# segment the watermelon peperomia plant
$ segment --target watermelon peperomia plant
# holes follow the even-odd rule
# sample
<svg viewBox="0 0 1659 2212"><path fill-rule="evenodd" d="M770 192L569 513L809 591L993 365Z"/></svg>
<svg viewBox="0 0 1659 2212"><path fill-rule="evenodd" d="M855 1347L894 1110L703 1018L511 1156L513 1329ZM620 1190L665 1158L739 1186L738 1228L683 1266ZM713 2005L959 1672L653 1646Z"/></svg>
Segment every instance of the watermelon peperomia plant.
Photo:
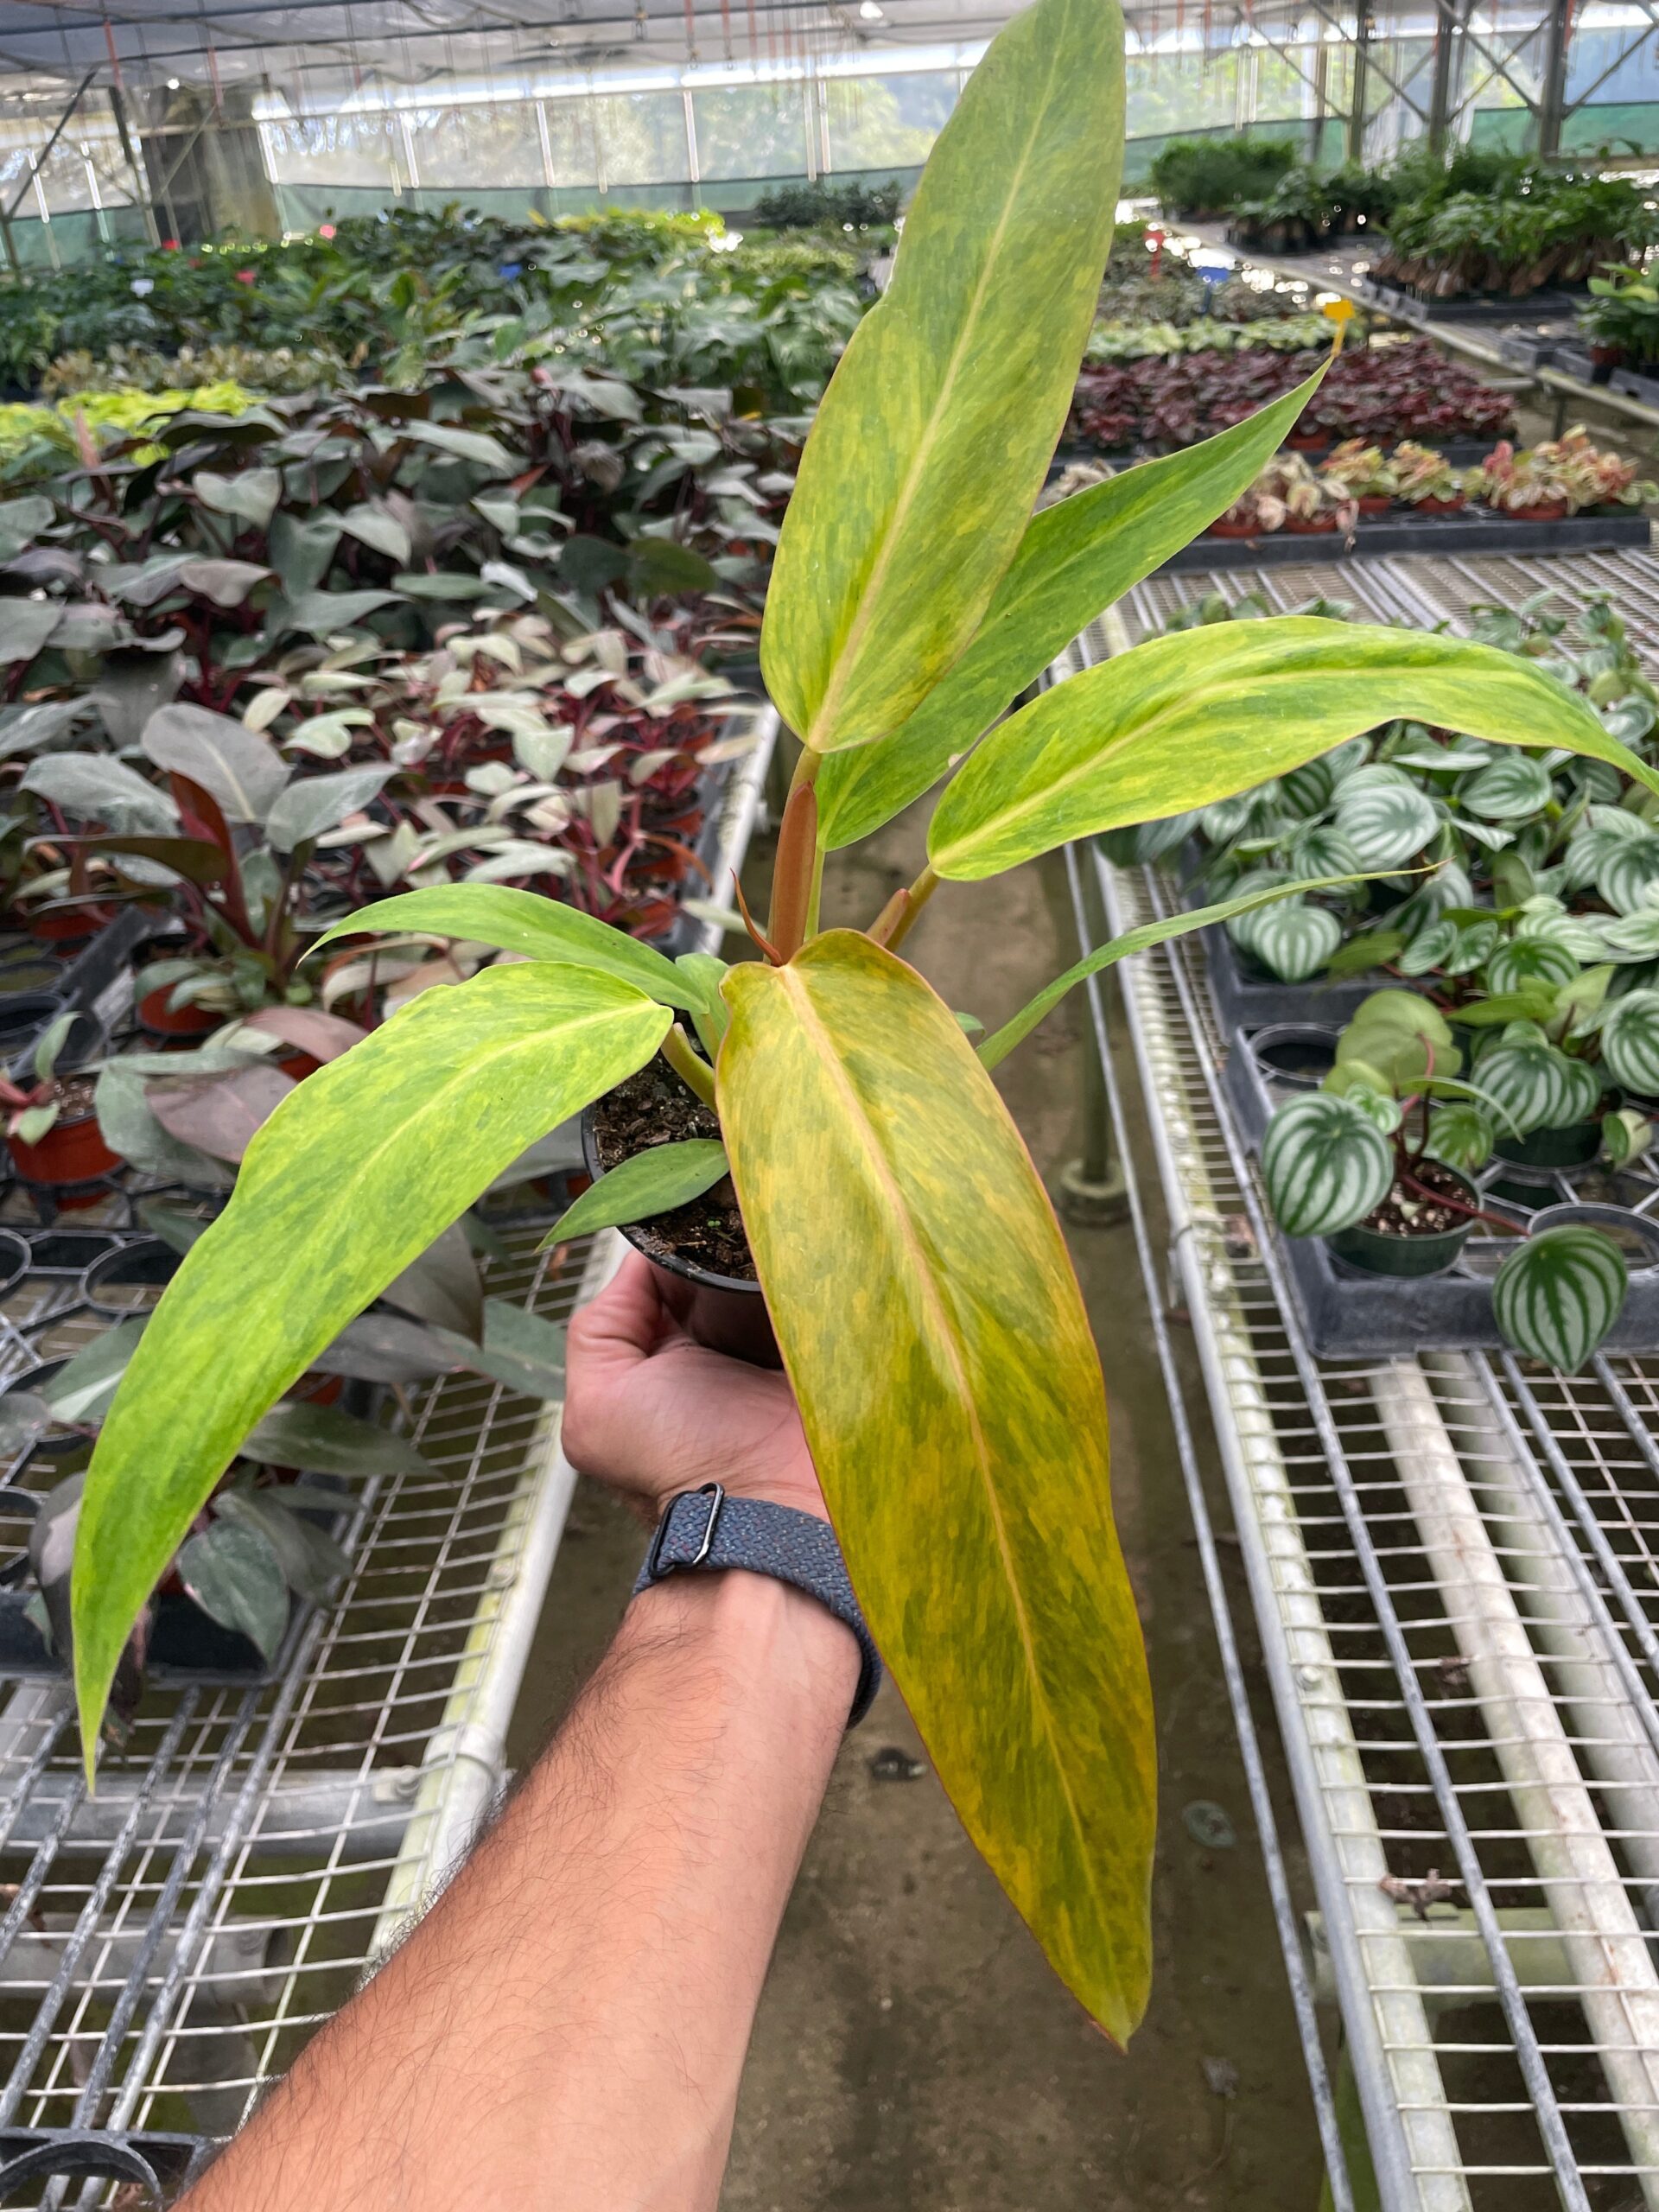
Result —
<svg viewBox="0 0 1659 2212"><path fill-rule="evenodd" d="M1618 1166L1647 1147L1651 1130L1645 1116L1620 1107L1598 1116L1610 1083L1643 1061L1659 1029L1659 992L1642 991L1614 1003L1630 1010L1625 1027L1605 1033L1601 1065L1592 1058L1610 969L1579 972L1578 962L1565 955L1570 975L1550 988L1538 982L1458 1008L1456 1017L1476 1038L1470 1065L1443 1013L1412 991L1382 988L1364 1000L1337 1039L1334 1063L1318 1090L1284 1101L1269 1118L1262 1143L1262 1171L1270 1208L1287 1236L1333 1238L1368 1221L1395 1240L1427 1233L1465 1235L1482 1224L1516 1241L1492 1279L1493 1319L1516 1350L1574 1373L1608 1336L1623 1310L1629 1282L1624 1259L1611 1236L1582 1222L1529 1232L1526 1222L1488 1211L1470 1177L1503 1150L1537 1134L1586 1133L1588 1158L1599 1146Z"/></svg>
<svg viewBox="0 0 1659 2212"><path fill-rule="evenodd" d="M713 1098L758 1273L851 1573L877 1638L963 1821L1065 1980L1116 2038L1134 2029L1147 1997L1155 1757L1136 1611L1111 1524L1102 1371L1059 1228L988 1071L1073 982L1129 948L1105 947L979 1048L898 948L938 885L982 880L1092 832L1196 809L1293 768L1389 717L1410 716L1506 744L1580 750L1659 782L1548 675L1489 646L1311 618L1225 625L1153 639L996 720L1080 628L1234 501L1294 423L1315 380L1220 435L1032 513L1069 404L1110 240L1122 153L1122 28L1116 0L1041 0L1005 26L975 72L918 184L889 289L855 332L818 412L780 538L762 636L766 680L802 747L780 836L763 959L727 969L706 956L677 963L561 904L492 886L419 892L373 906L344 926L446 931L529 957L426 994L287 1097L249 1148L232 1204L194 1247L154 1314L99 1440L79 1524L73 1661L87 1758L127 1628L247 1428L331 1337L530 1143L643 1066L660 1049ZM865 931L817 927L823 861L924 793L964 753L932 816L927 868Z"/></svg>

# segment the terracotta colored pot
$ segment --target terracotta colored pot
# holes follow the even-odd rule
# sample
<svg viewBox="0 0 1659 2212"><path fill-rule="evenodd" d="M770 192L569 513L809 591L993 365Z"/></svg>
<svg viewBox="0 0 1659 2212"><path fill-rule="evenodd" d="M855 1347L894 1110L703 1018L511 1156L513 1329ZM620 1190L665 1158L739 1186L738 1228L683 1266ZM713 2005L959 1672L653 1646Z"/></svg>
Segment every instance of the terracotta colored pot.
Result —
<svg viewBox="0 0 1659 2212"><path fill-rule="evenodd" d="M95 1114L61 1118L37 1143L27 1143L15 1136L8 1136L7 1146L17 1175L27 1182L53 1188L92 1182L119 1167L120 1160L105 1142ZM95 1203L96 1194L63 1202L68 1205Z"/></svg>
<svg viewBox="0 0 1659 2212"><path fill-rule="evenodd" d="M1387 514L1394 502L1389 495L1361 495L1357 500L1359 512L1363 516L1376 516Z"/></svg>
<svg viewBox="0 0 1659 2212"><path fill-rule="evenodd" d="M1459 493L1449 499L1425 498L1414 503L1415 512L1421 514L1448 514L1461 511L1466 505L1466 495Z"/></svg>
<svg viewBox="0 0 1659 2212"><path fill-rule="evenodd" d="M1321 452L1330 442L1323 433L1293 431L1285 442L1291 450L1300 453Z"/></svg>
<svg viewBox="0 0 1659 2212"><path fill-rule="evenodd" d="M289 1052L276 1059L274 1064L277 1069L296 1082L302 1081L319 1070L323 1063L314 1057L302 1052L296 1051Z"/></svg>
<svg viewBox="0 0 1659 2212"><path fill-rule="evenodd" d="M27 925L30 934L39 941L54 944L84 943L102 930L114 917L115 909L105 905L32 913Z"/></svg>
<svg viewBox="0 0 1659 2212"><path fill-rule="evenodd" d="M1309 518L1287 514L1284 525L1287 533L1299 535L1317 535L1332 534L1338 530L1338 518L1333 515L1322 515Z"/></svg>
<svg viewBox="0 0 1659 2212"><path fill-rule="evenodd" d="M1219 519L1209 525L1205 534L1228 539L1250 539L1267 534L1258 524L1233 522Z"/></svg>
<svg viewBox="0 0 1659 2212"><path fill-rule="evenodd" d="M1567 518L1569 506L1564 499L1511 511L1511 518L1537 522L1548 522Z"/></svg>
<svg viewBox="0 0 1659 2212"><path fill-rule="evenodd" d="M149 1033L164 1038L195 1038L218 1028L229 1017L191 1003L170 1009L168 1001L173 986L167 984L145 994L137 1005L137 1014L141 1026Z"/></svg>

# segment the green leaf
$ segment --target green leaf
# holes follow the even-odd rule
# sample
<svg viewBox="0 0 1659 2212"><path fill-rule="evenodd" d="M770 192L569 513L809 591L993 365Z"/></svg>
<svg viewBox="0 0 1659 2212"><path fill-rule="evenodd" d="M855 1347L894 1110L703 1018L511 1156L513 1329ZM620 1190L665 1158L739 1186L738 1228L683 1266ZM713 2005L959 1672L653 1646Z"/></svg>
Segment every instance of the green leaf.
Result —
<svg viewBox="0 0 1659 2212"><path fill-rule="evenodd" d="M283 486L280 470L268 466L251 468L229 477L200 470L191 480L192 488L203 504L213 511L245 522L258 530L264 530L281 500Z"/></svg>
<svg viewBox="0 0 1659 2212"><path fill-rule="evenodd" d="M292 771L269 741L233 719L188 702L177 702L159 708L146 722L140 742L145 754L163 769L182 775L207 791L231 822L262 823Z"/></svg>
<svg viewBox="0 0 1659 2212"><path fill-rule="evenodd" d="M1525 989L1529 985L1557 986L1572 982L1580 974L1580 962L1574 953L1561 944L1548 938L1518 937L1496 948L1485 965L1484 979L1488 991L1497 997Z"/></svg>
<svg viewBox="0 0 1659 2212"><path fill-rule="evenodd" d="M332 592L319 588L296 593L289 601L287 611L287 626L317 637L363 626L368 616L381 607L398 602L400 594L393 590L377 589Z"/></svg>
<svg viewBox="0 0 1659 2212"><path fill-rule="evenodd" d="M815 939L785 968L742 963L723 986L732 1018L718 1077L728 1149L768 1306L849 1570L871 1629L961 1819L1069 1987L1120 2042L1141 2017L1151 1969L1148 1895L1156 1789L1151 1707L1135 1607L1111 1522L1104 1401L1098 1358L1063 1238L1013 1122L944 1002L904 963L861 935L836 930Z"/></svg>
<svg viewBox="0 0 1659 2212"><path fill-rule="evenodd" d="M1526 1239L1503 1262L1493 1281L1493 1314L1502 1333L1517 1350L1567 1374L1576 1373L1608 1335L1623 1309L1628 1282L1625 1262L1608 1236L1586 1225L1558 1228Z"/></svg>
<svg viewBox="0 0 1659 2212"><path fill-rule="evenodd" d="M31 660L41 650L57 626L64 610L60 601L0 597L0 668Z"/></svg>
<svg viewBox="0 0 1659 2212"><path fill-rule="evenodd" d="M1622 1088L1641 1097L1659 1097L1659 991L1649 989L1631 992L1616 1001L1600 1022L1600 1055L1609 1072Z"/></svg>
<svg viewBox="0 0 1659 2212"><path fill-rule="evenodd" d="M815 750L825 753L885 735L903 722L968 645L1020 539L1068 410L1110 241L1121 165L1123 84L1121 15L1109 0L1041 0L1003 27L974 71L932 151L908 213L890 286L854 334L820 406L785 519L767 598L761 658L768 688L786 722Z"/></svg>
<svg viewBox="0 0 1659 2212"><path fill-rule="evenodd" d="M1655 791L1659 775L1607 734L1592 711L1531 664L1496 649L1443 636L1298 617L1211 625L1154 639L1058 685L989 733L946 788L930 827L930 861L939 876L966 881L990 876L1082 835L1202 807L1286 771L1389 717L1414 716L1506 744L1558 746L1611 761Z"/></svg>
<svg viewBox="0 0 1659 2212"><path fill-rule="evenodd" d="M1284 982L1298 982L1311 977L1325 966L1341 942L1342 926L1337 917L1327 910L1298 901L1263 917L1251 930L1246 948L1265 968Z"/></svg>
<svg viewBox="0 0 1659 2212"><path fill-rule="evenodd" d="M1605 1116L1602 1122L1602 1148L1608 1160L1615 1166L1625 1165L1650 1148L1655 1129L1646 1112L1627 1107Z"/></svg>
<svg viewBox="0 0 1659 2212"><path fill-rule="evenodd" d="M632 1156L608 1171L567 1209L543 1241L546 1246L605 1227L632 1224L659 1214L701 1196L728 1172L725 1147L718 1139L695 1139L660 1144Z"/></svg>
<svg viewBox="0 0 1659 2212"><path fill-rule="evenodd" d="M1484 820L1498 822L1521 820L1538 813L1551 802L1552 786L1549 773L1541 762L1519 753L1492 760L1460 786L1458 796L1461 804Z"/></svg>
<svg viewBox="0 0 1659 2212"><path fill-rule="evenodd" d="M485 1302L483 1342L467 1351L466 1363L522 1395L550 1398L563 1394L565 1369L565 1332L563 1326L513 1301L493 1298Z"/></svg>
<svg viewBox="0 0 1659 2212"><path fill-rule="evenodd" d="M216 1522L205 1532L189 1538L178 1551L178 1572L189 1595L216 1623L251 1638L268 1662L274 1657L288 1624L290 1608L288 1586L275 1549L261 1529L232 1521Z"/></svg>
<svg viewBox="0 0 1659 2212"><path fill-rule="evenodd" d="M1373 871L1401 867L1423 850L1435 835L1440 820L1432 804L1423 793L1406 785L1373 785L1357 788L1357 776L1344 784L1337 799L1335 826L1350 842L1362 868Z"/></svg>
<svg viewBox="0 0 1659 2212"><path fill-rule="evenodd" d="M348 535L392 559L402 569L410 560L412 548L410 533L404 523L381 504L360 504L344 512L340 518L342 530Z"/></svg>
<svg viewBox="0 0 1659 2212"><path fill-rule="evenodd" d="M393 771L389 767L364 766L332 773L296 779L279 793L270 807L266 823L267 836L274 849L285 854L334 828L375 798Z"/></svg>
<svg viewBox="0 0 1659 2212"><path fill-rule="evenodd" d="M1498 1043L1481 1055L1474 1071L1483 1093L1491 1099L1518 1135L1539 1129L1572 1127L1592 1115L1603 1090L1599 1078L1583 1061L1573 1058L1544 1040L1522 1040Z"/></svg>
<svg viewBox="0 0 1659 2212"><path fill-rule="evenodd" d="M271 1465L348 1477L434 1471L430 1462L408 1439L327 1405L289 1399L275 1405L254 1426L239 1447L238 1455Z"/></svg>
<svg viewBox="0 0 1659 2212"><path fill-rule="evenodd" d="M251 1142L228 1208L190 1249L156 1308L105 1425L90 1469L78 1537L74 1594L77 1688L88 1753L126 1631L200 1507L253 1423L356 1316L529 1145L647 1061L669 1027L667 1011L612 977L542 963L489 968L462 985L423 993L379 1029L295 1089Z"/></svg>
<svg viewBox="0 0 1659 2212"><path fill-rule="evenodd" d="M120 1322L92 1340L43 1385L41 1391L57 1421L67 1425L94 1424L103 1417L135 1352L149 1317L139 1316Z"/></svg>
<svg viewBox="0 0 1659 2212"><path fill-rule="evenodd" d="M823 764L817 784L821 842L832 851L864 837L925 791L1090 621L1214 520L1249 486L1294 422L1324 375L1324 367L1292 391L1230 429L1192 448L1143 463L1041 512L1032 519L968 649L905 723L885 742L833 753Z"/></svg>
<svg viewBox="0 0 1659 2212"><path fill-rule="evenodd" d="M1621 915L1633 915L1649 902L1647 893L1659 882L1659 836L1648 835L1609 841L1596 872L1596 886L1602 897Z"/></svg>
<svg viewBox="0 0 1659 2212"><path fill-rule="evenodd" d="M1333 880L1318 879L1263 887L1210 906L1191 910L1127 931L1074 964L1027 1004L1015 1016L985 1039L977 1050L981 1065L988 1070L998 1065L1077 983L1130 955L1295 895L1334 887Z"/></svg>
<svg viewBox="0 0 1659 2212"><path fill-rule="evenodd" d="M478 943L525 955L533 962L575 966L613 976L668 1006L692 1012L703 1001L707 985L702 970L684 971L654 949L569 905L522 889L487 885L461 885L423 889L379 901L335 924L318 938L308 957L344 936L370 932L428 934Z"/></svg>
<svg viewBox="0 0 1659 2212"><path fill-rule="evenodd" d="M1332 1235L1364 1219L1388 1194L1395 1179L1394 1154L1388 1141L1369 1114L1348 1099L1323 1090L1290 1100L1278 1108L1269 1122L1262 1145L1262 1166L1269 1203L1282 1230L1292 1237Z"/></svg>
<svg viewBox="0 0 1659 2212"><path fill-rule="evenodd" d="M1491 1120L1480 1108L1470 1103L1458 1102L1439 1107L1432 1116L1426 1149L1428 1156L1467 1173L1481 1167L1491 1155L1495 1134Z"/></svg>
<svg viewBox="0 0 1659 2212"><path fill-rule="evenodd" d="M314 1602L326 1602L336 1584L350 1571L350 1559L333 1536L304 1515L300 1507L318 1498L319 1492L281 1489L237 1487L221 1491L214 1500L213 1513L227 1522L241 1522L257 1531L270 1547L287 1585ZM338 1512L350 1500L328 1501Z"/></svg>

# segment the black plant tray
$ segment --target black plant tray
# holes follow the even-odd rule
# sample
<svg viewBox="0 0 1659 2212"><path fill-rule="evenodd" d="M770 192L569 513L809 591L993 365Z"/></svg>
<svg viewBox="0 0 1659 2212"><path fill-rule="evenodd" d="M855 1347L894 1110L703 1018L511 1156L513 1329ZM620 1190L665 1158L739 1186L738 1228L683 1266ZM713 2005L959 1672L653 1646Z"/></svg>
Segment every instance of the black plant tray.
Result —
<svg viewBox="0 0 1659 2212"><path fill-rule="evenodd" d="M1541 321L1573 316L1586 296L1585 287L1571 291L1549 287L1522 296L1502 294L1480 294L1447 299L1425 298L1401 286L1357 276L1351 281L1356 296L1402 319L1459 324Z"/></svg>
<svg viewBox="0 0 1659 2212"><path fill-rule="evenodd" d="M1611 390L1655 407L1659 407L1659 378L1621 367L1610 370L1608 381Z"/></svg>
<svg viewBox="0 0 1659 2212"><path fill-rule="evenodd" d="M1452 1268L1443 1274L1409 1279L1383 1277L1355 1268L1333 1255L1322 1238L1286 1238L1274 1228L1274 1234L1309 1345L1319 1357L1412 1357L1426 1345L1449 1350L1497 1349L1503 1342L1492 1317L1491 1281L1516 1240L1476 1229ZM1576 1217L1596 1226L1623 1226L1643 1237L1651 1255L1645 1263L1631 1263L1625 1307L1603 1348L1611 1353L1649 1353L1659 1350L1659 1224L1603 1198L1580 1198L1573 1179L1560 1172L1536 1175L1537 1208L1529 1208L1483 1190L1483 1204L1521 1224L1548 1208L1552 1223ZM1255 1151L1274 1103L1241 1034L1229 1050L1222 1083L1230 1109L1250 1150ZM1474 1179L1486 1186L1501 1179L1511 1190L1528 1179L1507 1162L1496 1161ZM1575 1173L1605 1187L1608 1173L1586 1169ZM1631 1182L1631 1194L1651 1193L1652 1185Z"/></svg>
<svg viewBox="0 0 1659 2212"><path fill-rule="evenodd" d="M1249 970L1224 925L1215 923L1198 933L1205 950L1211 994L1221 1027L1230 1037L1241 1029L1281 1022L1319 1022L1339 1028L1369 995L1395 980L1376 971L1338 981L1287 982Z"/></svg>
<svg viewBox="0 0 1659 2212"><path fill-rule="evenodd" d="M1276 532L1243 540L1202 535L1172 558L1159 573L1169 574L1395 555L1584 553L1628 545L1649 546L1652 539L1649 520L1637 511L1604 516L1586 514L1550 522L1527 522L1475 506L1448 515L1361 518L1352 535Z"/></svg>
<svg viewBox="0 0 1659 2212"><path fill-rule="evenodd" d="M1595 362L1588 348L1558 340L1549 343L1548 365L1587 385L1608 385L1615 372L1610 364Z"/></svg>

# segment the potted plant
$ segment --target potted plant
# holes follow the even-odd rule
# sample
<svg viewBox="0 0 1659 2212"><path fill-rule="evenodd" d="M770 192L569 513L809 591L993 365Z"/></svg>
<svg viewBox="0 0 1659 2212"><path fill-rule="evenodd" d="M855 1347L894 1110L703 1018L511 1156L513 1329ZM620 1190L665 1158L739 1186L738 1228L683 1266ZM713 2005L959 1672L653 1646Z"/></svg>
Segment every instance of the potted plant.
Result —
<svg viewBox="0 0 1659 2212"><path fill-rule="evenodd" d="M0 1102L7 1107L6 1142L16 1173L25 1182L58 1191L94 1183L119 1166L119 1160L103 1140L94 1106L95 1078L77 1071L59 1071L58 1062L82 1017L71 1008L58 1015L38 1039L32 1057L34 1083L24 1084L0 1077ZM60 1198L60 1206L93 1202L95 1192L89 1196Z"/></svg>
<svg viewBox="0 0 1659 2212"><path fill-rule="evenodd" d="M1386 458L1381 448L1357 438L1343 441L1320 464L1319 474L1355 501L1360 516L1386 514L1398 493L1399 474L1396 464Z"/></svg>
<svg viewBox="0 0 1659 2212"><path fill-rule="evenodd" d="M1494 741L1589 752L1659 792L1659 779L1573 696L1525 659L1454 639L1307 618L1207 626L1149 640L1005 715L1077 630L1242 495L1313 392L1311 381L1205 446L1146 463L1033 516L1089 332L1116 201L1123 58L1116 19L1076 0L1040 0L1001 29L940 134L908 213L891 284L854 334L815 419L783 528L766 604L761 664L776 706L801 742L753 961L665 957L565 905L488 883L418 890L350 918L339 931L437 931L527 956L429 992L284 1099L250 1145L229 1205L191 1251L154 1313L100 1434L82 1502L73 1586L74 1662L87 1758L129 1626L249 1425L342 1325L528 1145L662 1058L717 1119L721 1136L660 1143L604 1177L614 1214L657 1217L709 1185L709 1141L722 1146L757 1280L865 1613L965 1822L1061 1974L1112 2035L1128 2035L1146 2001L1154 1770L1146 1678L1132 1598L1109 1522L1102 1375L1062 1236L990 1072L1074 983L1136 946L1226 915L1179 916L1093 953L978 1046L902 952L942 884L981 881L1084 835L1188 811L1300 766L1391 715L1469 729ZM945 777L922 871L861 929L819 926L821 863ZM940 1527L952 1530L951 1574L926 1568Z"/></svg>
<svg viewBox="0 0 1659 2212"><path fill-rule="evenodd" d="M1455 512L1465 505L1468 495L1465 481L1439 451L1408 439L1397 445L1390 460L1396 478L1396 498L1421 515Z"/></svg>
<svg viewBox="0 0 1659 2212"><path fill-rule="evenodd" d="M1529 520L1554 520L1591 508L1618 505L1634 505L1659 496L1659 486L1637 480L1636 466L1592 445L1582 426L1576 426L1560 438L1517 451L1507 441L1500 442L1485 462L1469 477L1469 489L1496 511Z"/></svg>
<svg viewBox="0 0 1659 2212"><path fill-rule="evenodd" d="M1362 1271L1407 1278L1440 1273L1454 1264L1468 1236L1481 1224L1518 1240L1493 1281L1493 1312L1499 1331L1516 1350L1574 1372L1611 1329L1622 1311L1628 1281L1624 1260L1611 1238L1588 1226L1553 1228L1529 1236L1523 1225L1484 1207L1470 1174L1485 1163L1509 1108L1481 1083L1459 1081L1459 1050L1441 1016L1414 994L1384 990L1365 1001L1342 1033L1335 1065L1319 1090L1282 1102L1268 1122L1261 1148L1263 1179L1274 1216L1287 1236L1321 1236L1338 1259Z"/></svg>

